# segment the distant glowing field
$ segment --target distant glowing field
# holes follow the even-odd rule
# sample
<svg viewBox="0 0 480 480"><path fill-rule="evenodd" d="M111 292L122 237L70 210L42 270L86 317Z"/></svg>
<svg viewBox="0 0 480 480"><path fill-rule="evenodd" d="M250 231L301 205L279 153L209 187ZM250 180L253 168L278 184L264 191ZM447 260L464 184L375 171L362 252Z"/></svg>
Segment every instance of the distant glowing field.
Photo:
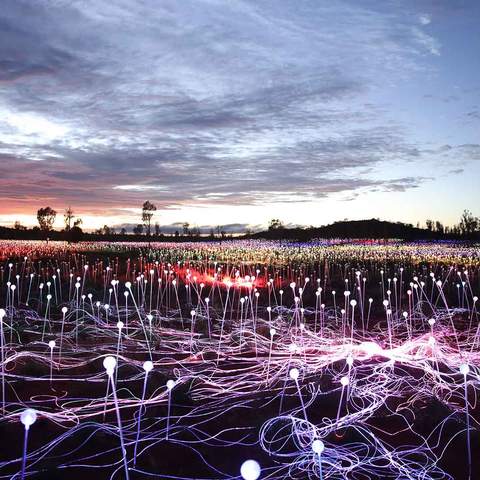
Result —
<svg viewBox="0 0 480 480"><path fill-rule="evenodd" d="M80 243L0 241L1 371L0 478L227 479L480 479L480 410L477 400L480 384L480 245L439 243L368 242L335 240L308 243L243 241L183 243Z"/></svg>

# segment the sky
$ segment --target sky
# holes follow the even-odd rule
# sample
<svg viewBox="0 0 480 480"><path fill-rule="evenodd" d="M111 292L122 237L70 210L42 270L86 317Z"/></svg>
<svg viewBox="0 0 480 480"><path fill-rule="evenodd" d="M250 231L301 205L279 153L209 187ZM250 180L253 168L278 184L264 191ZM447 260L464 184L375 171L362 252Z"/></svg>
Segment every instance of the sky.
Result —
<svg viewBox="0 0 480 480"><path fill-rule="evenodd" d="M140 222L141 204L147 199L158 206L154 219L167 230L185 222L203 227L226 225L226 230L259 229L275 217L290 225L324 225L337 220L374 218L415 223L432 217L450 225L456 222L465 208L480 216L480 3L476 0L353 0L191 1L1 0L0 23L0 224L36 224L36 209L49 205L59 212L56 225L62 227L63 211L70 204L88 230L104 225L129 227Z"/></svg>

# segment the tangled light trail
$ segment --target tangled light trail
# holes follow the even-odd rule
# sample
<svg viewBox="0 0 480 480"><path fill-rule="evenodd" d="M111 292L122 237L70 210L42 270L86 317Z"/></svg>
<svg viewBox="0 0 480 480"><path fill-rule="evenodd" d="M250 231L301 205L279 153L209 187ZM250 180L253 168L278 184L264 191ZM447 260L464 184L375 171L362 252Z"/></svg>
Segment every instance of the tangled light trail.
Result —
<svg viewBox="0 0 480 480"><path fill-rule="evenodd" d="M0 478L80 478L89 473L96 478L218 479L222 478L423 479L479 478L479 413L477 403L480 375L480 328L478 304L480 285L480 250L476 245L324 242L306 244L234 241L221 243L153 244L151 250L144 244L0 242L2 307L0 314L2 396Z"/></svg>

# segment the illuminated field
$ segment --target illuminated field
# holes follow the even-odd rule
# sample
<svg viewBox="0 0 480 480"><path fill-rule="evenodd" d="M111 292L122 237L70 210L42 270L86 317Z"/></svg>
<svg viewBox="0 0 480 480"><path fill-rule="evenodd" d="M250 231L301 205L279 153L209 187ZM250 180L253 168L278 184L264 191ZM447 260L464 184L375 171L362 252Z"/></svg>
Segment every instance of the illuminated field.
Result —
<svg viewBox="0 0 480 480"><path fill-rule="evenodd" d="M247 241L143 244L0 242L1 292L2 416L0 422L0 478L113 478L208 479L241 478L241 466L250 458L261 466L260 478L413 479L479 478L479 410L476 399L479 386L480 332L478 301L480 286L480 248L476 245L441 243L420 244L343 242L339 240L304 244ZM250 462L242 470L244 478L255 480L257 473ZM26 456L22 471L25 438Z"/></svg>

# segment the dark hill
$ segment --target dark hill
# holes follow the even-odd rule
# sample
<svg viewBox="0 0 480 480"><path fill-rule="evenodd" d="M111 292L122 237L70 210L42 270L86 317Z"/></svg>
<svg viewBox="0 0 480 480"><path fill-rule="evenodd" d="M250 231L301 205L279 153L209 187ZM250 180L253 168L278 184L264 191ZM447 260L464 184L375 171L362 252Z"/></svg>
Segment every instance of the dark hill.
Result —
<svg viewBox="0 0 480 480"><path fill-rule="evenodd" d="M251 235L251 238L276 239L309 240L316 238L369 238L374 239L393 238L406 240L427 239L455 238L454 236L443 234L425 229L417 228L410 224L406 224L399 222L391 222L374 219L369 220L347 221L341 221L328 225L320 227L300 228L280 228L272 229Z"/></svg>

